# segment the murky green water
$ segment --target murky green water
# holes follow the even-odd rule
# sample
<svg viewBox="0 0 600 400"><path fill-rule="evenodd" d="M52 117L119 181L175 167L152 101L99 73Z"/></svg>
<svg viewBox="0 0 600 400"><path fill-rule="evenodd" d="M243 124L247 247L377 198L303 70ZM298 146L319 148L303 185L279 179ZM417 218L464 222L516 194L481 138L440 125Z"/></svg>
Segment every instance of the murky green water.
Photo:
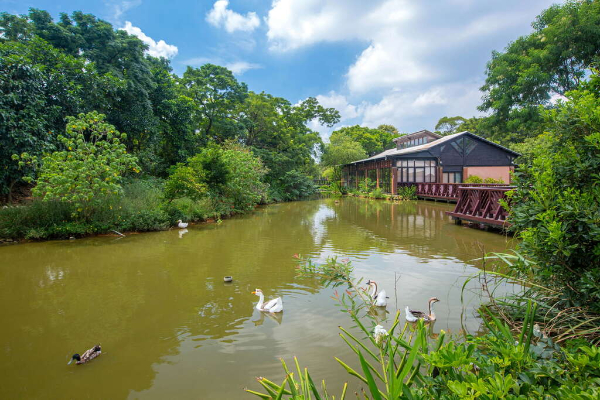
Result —
<svg viewBox="0 0 600 400"><path fill-rule="evenodd" d="M513 244L502 235L456 226L443 214L453 206L429 202L397 204L349 198L337 204L331 199L280 204L257 209L254 213L213 224L192 226L182 237L178 230L132 235L125 238L101 237L0 247L0 398L205 399L253 398L242 391L244 387L259 389L255 376L283 379L278 358L290 359L296 354L317 380L326 379L335 393L348 378L332 357L352 360L350 352L338 335L337 325L352 325L331 300L332 289L323 289L311 280L297 278L292 257L296 252L321 260L332 254L351 258L357 275L377 281L390 295L388 310L393 317L397 306L423 308L431 295L439 298L435 328L457 333L463 328L475 333L480 324L473 314L479 299L468 295L466 304L460 304L460 293L464 277L477 271L475 259L485 251L502 251ZM260 287L268 297L283 296L285 309L280 321L254 311L257 298L249 292ZM73 353L83 351L101 342L104 354L84 366L66 365ZM234 276L233 284L223 284L225 274ZM401 276L394 296L394 274Z"/></svg>

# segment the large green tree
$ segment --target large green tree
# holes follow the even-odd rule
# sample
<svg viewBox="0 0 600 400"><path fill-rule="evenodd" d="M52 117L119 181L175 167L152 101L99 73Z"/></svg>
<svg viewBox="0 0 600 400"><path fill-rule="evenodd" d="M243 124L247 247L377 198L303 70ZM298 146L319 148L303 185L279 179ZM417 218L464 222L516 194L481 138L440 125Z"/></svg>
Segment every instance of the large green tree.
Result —
<svg viewBox="0 0 600 400"><path fill-rule="evenodd" d="M487 65L485 84L480 88L484 93L483 102L479 110L491 112L489 133L495 140L512 141L520 141L527 137L541 133L542 120L538 106L551 106L553 97L563 95L568 91L574 89L589 71L590 66L599 61L600 45L600 2L593 0L570 0L563 4L553 6L543 11L532 25L535 30L530 34L519 38L508 45L504 52L493 52L491 61Z"/></svg>
<svg viewBox="0 0 600 400"><path fill-rule="evenodd" d="M525 161L516 177L518 188L513 194L510 220L522 240L520 247L533 262L532 272L542 283L561 292L567 307L585 305L600 313L600 219L598 201L600 197L600 78L595 74L589 83L584 84L580 89L566 93L567 100L555 109L544 112L548 131L535 141L529 143L529 150Z"/></svg>
<svg viewBox="0 0 600 400"><path fill-rule="evenodd" d="M397 136L386 130L374 129L359 126L359 125L340 128L332 133L331 137L333 140L336 136L341 135L349 137L361 145L361 146L370 156L393 147L394 146L393 139Z"/></svg>
<svg viewBox="0 0 600 400"><path fill-rule="evenodd" d="M299 174L309 175L316 174L316 164L317 150L321 147L322 143L320 135L308 127L308 123L313 120L317 120L323 125L332 126L339 121L340 117L338 111L332 108L324 108L315 98L309 98L293 106L288 100L263 93L250 93L244 104L240 104L238 118L245 128L241 141L252 148L255 154L261 158L269 170L265 177L266 182L270 184L271 193L277 198L286 198L287 182L292 181L300 182ZM290 176L294 179L285 178L286 173L294 171Z"/></svg>
<svg viewBox="0 0 600 400"><path fill-rule="evenodd" d="M363 147L349 135L341 134L334 135L331 136L330 141L325 147L321 160L322 165L327 167L344 165L354 161L366 158L367 154Z"/></svg>
<svg viewBox="0 0 600 400"><path fill-rule="evenodd" d="M110 94L120 83L109 75L98 74L94 64L86 64L84 60L65 54L38 37L33 37L23 42L5 41L0 43L0 193L10 196L12 190L24 175L32 171L20 169L11 157L14 154L28 153L32 155L40 155L44 152L53 150L58 143L56 139L58 133L64 130L67 116L94 110L104 96Z"/></svg>
<svg viewBox="0 0 600 400"><path fill-rule="evenodd" d="M194 117L197 126L207 140L213 140L220 143L238 136L242 127L235 118L239 104L243 103L248 95L247 85L238 81L230 70L224 67L211 64L206 64L198 68L188 67L180 81L187 90L187 94L195 102Z"/></svg>

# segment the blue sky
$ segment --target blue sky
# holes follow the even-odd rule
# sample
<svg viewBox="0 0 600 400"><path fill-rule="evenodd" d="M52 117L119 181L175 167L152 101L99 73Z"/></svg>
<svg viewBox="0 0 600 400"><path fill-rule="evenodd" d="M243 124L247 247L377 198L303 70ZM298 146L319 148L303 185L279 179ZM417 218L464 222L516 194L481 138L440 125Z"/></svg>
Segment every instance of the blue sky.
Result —
<svg viewBox="0 0 600 400"><path fill-rule="evenodd" d="M151 54L170 57L175 73L181 75L188 65L199 66L207 62L227 66L255 92L262 91L285 98L295 103L310 96L317 97L325 106L338 108L342 115L340 126L359 124L371 127L391 123L404 133L433 128L440 117L460 115L469 117L480 114L476 109L482 95L478 90L485 78L485 66L493 50L501 50L512 40L531 31L531 23L538 14L557 1L539 0L276 0L171 0L106 0L102 1L64 0L0 0L0 11L23 15L31 7L47 10L56 17L62 12L71 13L78 10L95 15L138 36L149 44ZM326 138L330 131L315 123L311 126Z"/></svg>

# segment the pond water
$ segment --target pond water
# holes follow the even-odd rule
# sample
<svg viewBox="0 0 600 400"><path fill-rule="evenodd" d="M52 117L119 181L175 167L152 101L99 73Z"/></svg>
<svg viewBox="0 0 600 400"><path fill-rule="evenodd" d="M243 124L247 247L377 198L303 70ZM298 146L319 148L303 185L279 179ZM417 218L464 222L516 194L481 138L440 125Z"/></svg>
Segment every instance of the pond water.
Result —
<svg viewBox="0 0 600 400"><path fill-rule="evenodd" d="M254 398L243 392L243 388L260 389L254 378L261 375L280 382L283 378L279 357L291 362L294 355L310 370L315 380L325 379L332 393L339 393L342 383L351 379L333 359L354 360L350 350L338 335L338 325L349 327L353 324L330 297L334 290L321 287L316 280L296 277L294 254L298 253L321 261L334 254L352 260L356 276L374 280L389 293L387 328L397 308L425 308L428 297L436 296L441 300L436 309L438 320L432 330L476 333L481 323L474 314L480 300L471 290L461 303L461 287L466 277L478 271L478 260L484 252L503 251L512 246L511 239L499 234L454 225L444 212L452 209L452 205L422 201L397 204L344 197L340 202L328 199L271 205L217 224L192 225L185 234L176 230L129 235L125 238L105 237L0 246L0 377L0 398L221 399ZM284 296L284 313L278 320L253 309L258 299L251 291L260 287L267 297ZM66 365L73 353L81 353L100 342L104 353L85 366ZM232 284L222 282L225 275L233 275ZM395 292L394 277L399 277Z"/></svg>

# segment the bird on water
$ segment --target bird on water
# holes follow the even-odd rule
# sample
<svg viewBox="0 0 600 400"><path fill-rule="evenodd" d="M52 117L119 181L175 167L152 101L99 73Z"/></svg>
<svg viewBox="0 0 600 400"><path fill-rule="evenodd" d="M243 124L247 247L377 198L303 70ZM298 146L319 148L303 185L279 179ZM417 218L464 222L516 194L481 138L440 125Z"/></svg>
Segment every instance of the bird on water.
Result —
<svg viewBox="0 0 600 400"><path fill-rule="evenodd" d="M425 322L434 321L436 320L436 316L433 309L433 304L440 301L437 297L431 297L428 302L428 313L422 312L423 311L410 310L407 305L405 310L406 314L406 320L410 322L415 322L420 319L424 320Z"/></svg>
<svg viewBox="0 0 600 400"><path fill-rule="evenodd" d="M264 304L264 295L261 289L256 289L252 294L259 296L259 301L256 306L257 310L265 312L277 313L283 311L283 303L281 297L276 298L271 300Z"/></svg>
<svg viewBox="0 0 600 400"><path fill-rule="evenodd" d="M77 365L85 364L86 363L92 360L101 354L101 348L100 344L99 344L84 352L82 355L78 354L74 354L68 364L69 365L74 361L75 361Z"/></svg>

